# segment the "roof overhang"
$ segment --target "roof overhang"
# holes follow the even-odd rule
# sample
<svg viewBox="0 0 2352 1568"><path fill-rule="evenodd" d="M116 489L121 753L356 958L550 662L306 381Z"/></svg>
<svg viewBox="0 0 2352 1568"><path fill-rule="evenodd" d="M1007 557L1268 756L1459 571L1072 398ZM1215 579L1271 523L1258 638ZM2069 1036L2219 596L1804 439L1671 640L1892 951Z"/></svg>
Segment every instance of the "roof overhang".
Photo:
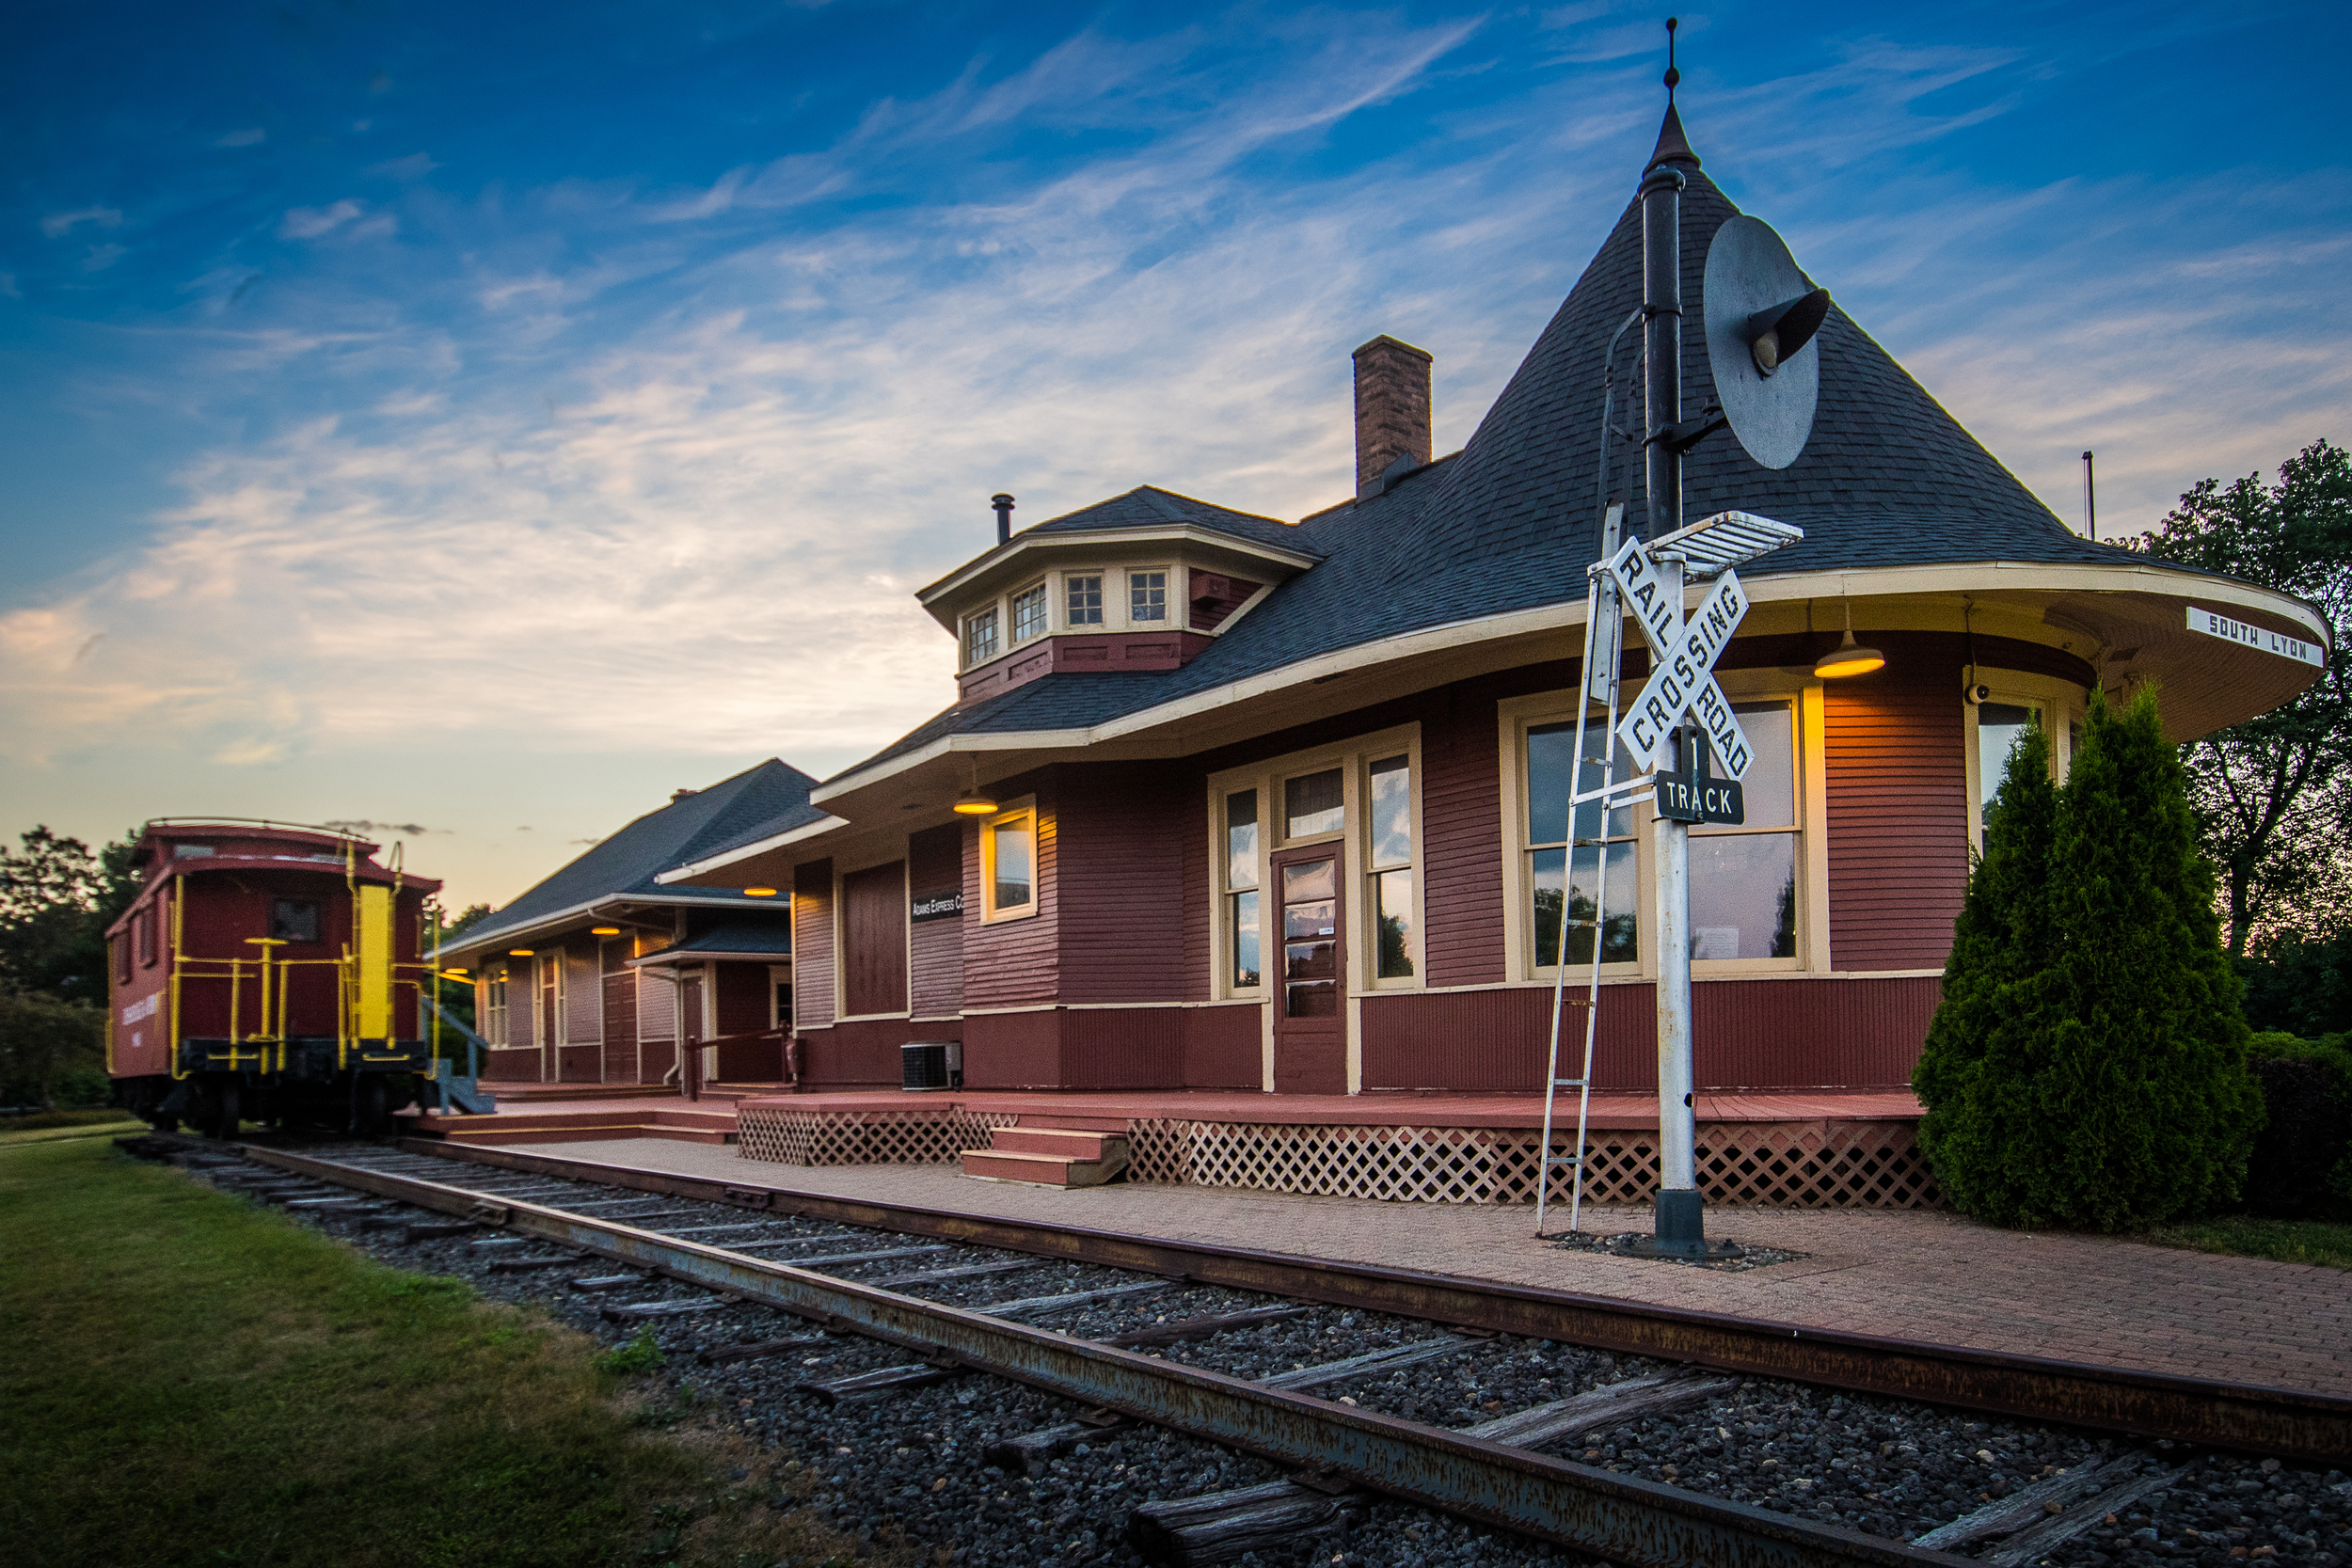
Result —
<svg viewBox="0 0 2352 1568"><path fill-rule="evenodd" d="M535 940L588 919L626 919L624 911L633 907L726 909L772 911L779 908L778 900L675 894L633 894L589 900L512 926L472 927L443 942L431 955L431 962L445 966L452 961L501 944Z"/></svg>
<svg viewBox="0 0 2352 1568"><path fill-rule="evenodd" d="M955 734L827 780L810 794L833 814L827 820L663 874L663 881L712 886L755 875L781 879L816 841L930 820L915 812L945 813L959 792L1056 762L1185 756L1485 673L1563 657L1562 633L1581 633L1587 607L1582 597L1436 626L1340 649L1080 728ZM2178 742L2235 723L2292 698L2319 674L2311 666L2188 631L2185 610L2200 606L2334 651L2328 621L2305 602L2247 582L2186 572L2155 560L2103 563L1976 562L1829 570L1742 578L1754 619L1743 635L1803 630L1808 602L1851 599L1859 616L1892 604L1932 610L1938 626L2070 645L2111 685L2150 678L2163 688L2168 736Z"/></svg>
<svg viewBox="0 0 2352 1568"><path fill-rule="evenodd" d="M687 948L673 948L626 960L625 967L633 968L682 966L708 961L743 961L767 963L771 965L787 964L791 958L789 951L755 950L705 950Z"/></svg>
<svg viewBox="0 0 2352 1568"><path fill-rule="evenodd" d="M1094 554L1108 549L1182 544L1229 568L1238 562L1254 562L1285 577L1310 569L1324 558L1316 553L1272 546L1198 524L1171 522L1161 526L1047 531L1031 529L917 592L917 601L944 626L953 628L954 616L946 604L992 579L1025 575L1032 558Z"/></svg>

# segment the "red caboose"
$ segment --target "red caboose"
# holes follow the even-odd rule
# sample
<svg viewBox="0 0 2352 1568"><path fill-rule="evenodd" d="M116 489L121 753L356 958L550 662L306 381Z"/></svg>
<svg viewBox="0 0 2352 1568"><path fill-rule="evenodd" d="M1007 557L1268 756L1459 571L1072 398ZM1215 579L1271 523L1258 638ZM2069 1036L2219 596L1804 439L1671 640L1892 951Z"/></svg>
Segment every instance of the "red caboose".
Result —
<svg viewBox="0 0 2352 1568"><path fill-rule="evenodd" d="M242 1118L377 1131L390 1113L413 1102L433 1053L422 1006L433 971L421 960L425 901L441 884L376 863L377 845L339 832L223 819L158 819L146 825L133 857L146 879L131 908L109 929L108 1064L119 1101L164 1132L184 1122L230 1137Z"/></svg>

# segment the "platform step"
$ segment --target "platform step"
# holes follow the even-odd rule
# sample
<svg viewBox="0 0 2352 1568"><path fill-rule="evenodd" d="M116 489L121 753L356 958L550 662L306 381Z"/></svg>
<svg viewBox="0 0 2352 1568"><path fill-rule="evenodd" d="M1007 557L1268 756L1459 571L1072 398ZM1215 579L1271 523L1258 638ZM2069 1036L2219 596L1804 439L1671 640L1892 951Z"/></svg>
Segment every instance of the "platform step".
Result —
<svg viewBox="0 0 2352 1568"><path fill-rule="evenodd" d="M1100 1160L1083 1160L1065 1155L977 1149L965 1151L961 1160L962 1173L971 1177L1062 1188L1084 1187L1105 1183L1126 1167L1127 1160L1122 1139L1115 1156Z"/></svg>
<svg viewBox="0 0 2352 1568"><path fill-rule="evenodd" d="M1130 1129L1132 1118L1119 1115L1055 1112L1041 1113L1022 1111L1018 1125L1025 1129L1104 1132L1126 1135Z"/></svg>
<svg viewBox="0 0 2352 1568"><path fill-rule="evenodd" d="M1090 1162L1127 1158L1128 1142L1124 1132L1027 1127L999 1127L991 1132L990 1152L1057 1155Z"/></svg>

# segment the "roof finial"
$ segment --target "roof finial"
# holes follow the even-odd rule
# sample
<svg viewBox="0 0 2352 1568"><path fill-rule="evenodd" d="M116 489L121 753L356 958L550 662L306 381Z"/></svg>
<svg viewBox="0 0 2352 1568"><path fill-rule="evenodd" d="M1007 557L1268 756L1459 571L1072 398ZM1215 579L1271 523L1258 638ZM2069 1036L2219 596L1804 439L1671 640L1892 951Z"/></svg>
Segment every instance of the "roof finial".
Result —
<svg viewBox="0 0 2352 1568"><path fill-rule="evenodd" d="M1663 80L1669 94L1669 103L1656 148L1645 172L1671 163L1683 164L1694 168L1700 166L1700 159L1691 148L1681 124L1675 101L1675 93L1681 78L1676 60L1676 47L1678 18L1669 17L1666 23L1668 32L1669 62Z"/></svg>

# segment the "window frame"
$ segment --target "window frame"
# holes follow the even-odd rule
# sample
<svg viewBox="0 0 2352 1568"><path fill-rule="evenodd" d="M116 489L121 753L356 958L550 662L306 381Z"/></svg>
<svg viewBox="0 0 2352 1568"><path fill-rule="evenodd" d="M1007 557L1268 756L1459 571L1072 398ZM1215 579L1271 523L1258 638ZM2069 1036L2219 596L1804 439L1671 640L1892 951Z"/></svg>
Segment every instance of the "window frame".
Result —
<svg viewBox="0 0 2352 1568"><path fill-rule="evenodd" d="M509 1048L511 1038L509 988L511 968L503 963L492 971L485 971L482 977L482 1010L485 1040L491 1048Z"/></svg>
<svg viewBox="0 0 2352 1568"><path fill-rule="evenodd" d="M1784 689L1743 692L1736 689L1771 680L1772 672L1718 672L1718 679L1734 706L1786 703L1790 711L1793 826L1691 826L1693 844L1705 837L1750 837L1790 836L1794 838L1795 931L1796 954L1787 958L1692 959L1692 977L1751 974L1797 973L1804 971L1809 942L1808 917L1814 908L1826 906L1825 894L1816 894L1811 869L1812 846L1823 836L1811 831L1807 783L1820 775L1825 758L1808 758L1808 736L1819 738L1820 725L1808 723L1804 691ZM1821 683L1812 682L1810 687L1818 695ZM1825 889L1826 859L1821 885Z"/></svg>
<svg viewBox="0 0 2352 1568"><path fill-rule="evenodd" d="M1990 689L1985 702L2040 708L2049 736L2052 783L2063 784L2072 766L2072 727L2082 723L2088 704L2089 689L2059 677L1991 666L1971 666L1963 688L1966 838L1972 865L1983 851L1981 739L1979 730L1980 704L1968 698L1978 685Z"/></svg>
<svg viewBox="0 0 2352 1568"><path fill-rule="evenodd" d="M1830 948L1824 689L1821 680L1798 678L1786 670L1770 668L1716 670L1724 695L1737 705L1788 701L1797 728L1792 747L1797 811L1797 954L1789 958L1693 960L1694 979L1833 972ZM1505 942L1507 983L1551 985L1558 967L1541 963L1534 950L1526 785L1526 733L1530 727L1574 721L1580 689L1568 688L1502 700L1497 704L1502 816L1501 842L1506 911ZM1657 975L1655 886L1656 811L1654 801L1643 801L1634 808L1637 960L1601 965L1602 984L1654 982ZM1574 963L1569 976L1590 972L1585 964Z"/></svg>
<svg viewBox="0 0 2352 1568"><path fill-rule="evenodd" d="M1183 574L1175 562L1139 562L1116 568L1121 577L1123 593L1120 597L1122 626L1128 630L1185 630L1178 615L1179 607L1184 603L1178 586ZM1156 573L1162 577L1163 616L1156 620L1140 620L1135 616L1134 578Z"/></svg>
<svg viewBox="0 0 2352 1568"><path fill-rule="evenodd" d="M962 671L975 669L1000 657L1006 652L1005 636L1007 623L1004 602L999 598L967 611L960 621L960 652ZM983 619L993 619L994 642L988 654L975 656L973 640L974 630Z"/></svg>
<svg viewBox="0 0 2352 1568"><path fill-rule="evenodd" d="M1000 623L1006 650L1017 648L1052 635L1053 629L1052 580L1041 577L1014 589L1003 597L1004 616ZM1031 594L1040 595L1037 629L1024 636L1019 629L1019 608L1021 601Z"/></svg>
<svg viewBox="0 0 2352 1568"><path fill-rule="evenodd" d="M1057 573L1058 594L1055 613L1061 629L1081 634L1091 634L1112 629L1109 598L1105 579L1112 574L1108 567L1088 567ZM1089 622L1077 622L1071 618L1071 599L1073 582L1089 578L1095 580L1096 618Z"/></svg>
<svg viewBox="0 0 2352 1568"><path fill-rule="evenodd" d="M1360 1085L1360 1033L1358 1005L1364 996L1429 990L1426 969L1426 789L1421 724L1417 721L1349 737L1319 748L1277 755L1212 774L1206 782L1208 844L1211 870L1210 997L1216 1001L1255 1002L1271 1008L1278 990L1265 976L1277 967L1279 904L1272 904L1268 866L1279 852L1327 844L1339 845L1347 891L1346 970L1342 992L1346 1003L1350 1093ZM1409 866L1415 912L1414 975L1376 978L1377 939L1369 818L1371 764L1402 754L1407 759L1413 849ZM1261 984L1247 988L1232 985L1229 961L1234 935L1231 898L1237 890L1230 882L1225 817L1226 797L1253 788L1259 795L1258 890L1261 895ZM1343 824L1329 832L1290 837L1282 791L1287 780L1336 768L1342 772Z"/></svg>
<svg viewBox="0 0 2352 1568"><path fill-rule="evenodd" d="M1006 803L997 813L981 820L979 830L979 886L982 926L991 926L1035 918L1041 911L1044 891L1041 850L1041 816L1034 794ZM1009 908L998 908L995 898L996 830L1002 825L1026 817L1029 825L1031 896L1025 905Z"/></svg>

